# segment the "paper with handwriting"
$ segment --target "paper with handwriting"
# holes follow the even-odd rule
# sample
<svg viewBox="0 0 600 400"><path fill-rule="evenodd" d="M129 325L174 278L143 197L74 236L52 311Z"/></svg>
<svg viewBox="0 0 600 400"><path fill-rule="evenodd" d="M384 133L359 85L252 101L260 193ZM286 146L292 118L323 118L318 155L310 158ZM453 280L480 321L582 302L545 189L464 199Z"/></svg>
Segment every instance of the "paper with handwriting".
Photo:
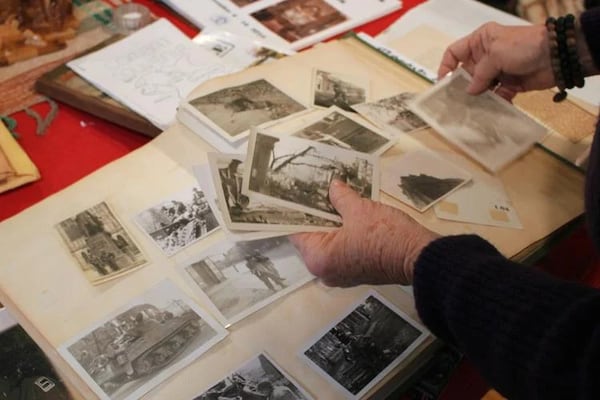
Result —
<svg viewBox="0 0 600 400"><path fill-rule="evenodd" d="M174 122L177 108L180 102L199 84L211 78L231 72L229 67L210 51L194 43L166 19L160 19L128 37L98 51L69 62L68 66L84 78L109 95L148 119L159 128L165 129Z"/></svg>

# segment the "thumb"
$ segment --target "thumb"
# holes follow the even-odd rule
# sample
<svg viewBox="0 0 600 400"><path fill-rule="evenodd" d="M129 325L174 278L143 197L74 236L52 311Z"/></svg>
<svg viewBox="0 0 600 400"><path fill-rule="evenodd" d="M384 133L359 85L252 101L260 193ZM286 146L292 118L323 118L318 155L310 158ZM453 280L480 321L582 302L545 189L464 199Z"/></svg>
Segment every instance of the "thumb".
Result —
<svg viewBox="0 0 600 400"><path fill-rule="evenodd" d="M335 179L332 182L329 189L329 198L334 207L343 218L351 213L355 206L361 199L360 195L352 189L346 184L339 180Z"/></svg>

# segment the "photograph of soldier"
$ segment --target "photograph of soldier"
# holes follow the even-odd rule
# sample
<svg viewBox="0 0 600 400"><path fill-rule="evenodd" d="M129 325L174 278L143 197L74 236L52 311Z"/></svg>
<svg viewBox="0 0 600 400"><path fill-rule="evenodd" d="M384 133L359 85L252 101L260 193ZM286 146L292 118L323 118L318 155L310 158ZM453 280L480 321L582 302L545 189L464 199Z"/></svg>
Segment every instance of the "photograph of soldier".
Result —
<svg viewBox="0 0 600 400"><path fill-rule="evenodd" d="M312 398L302 389L275 364L266 354L261 354L247 362L242 366L201 394L194 398L194 400L287 400L307 400Z"/></svg>
<svg viewBox="0 0 600 400"><path fill-rule="evenodd" d="M422 327L391 306L379 296L373 292L339 322L334 325L303 352L304 357L314 366L355 398L359 398L381 379L389 369L396 365L414 349L426 336Z"/></svg>
<svg viewBox="0 0 600 400"><path fill-rule="evenodd" d="M354 77L318 70L314 70L313 89L314 94L313 103L315 106L327 108L334 106L348 112L355 112L351 105L353 105L367 102L368 90L370 85L368 80L364 80Z"/></svg>
<svg viewBox="0 0 600 400"><path fill-rule="evenodd" d="M197 116L205 121L226 139L230 141L240 140L246 135L252 126L257 126L263 123L276 120L307 109L266 80L262 79L237 86L225 88L188 101L193 110L197 111Z"/></svg>
<svg viewBox="0 0 600 400"><path fill-rule="evenodd" d="M281 206L272 205L259 200L253 199L242 193L242 185L244 165L243 156L212 153L209 156L209 162L219 204L222 205L222 213L227 227L232 230L265 230L268 224L270 230L292 231L294 229L306 229L307 226L332 228L338 225L335 222Z"/></svg>
<svg viewBox="0 0 600 400"><path fill-rule="evenodd" d="M186 296L170 282L166 281L151 289L132 301L126 307L101 321L61 346L58 350L94 391L113 400L136 399L189 363L191 359L203 353L224 337L227 333L217 322L202 311Z"/></svg>
<svg viewBox="0 0 600 400"><path fill-rule="evenodd" d="M292 134L294 136L364 153L373 154L380 154L391 145L391 140L382 134L366 126L352 117L347 113L333 107L330 112L315 122Z"/></svg>
<svg viewBox="0 0 600 400"><path fill-rule="evenodd" d="M137 215L135 220L142 230L151 237L154 242L167 256L171 256L215 231L219 226L216 218L206 199L203 191L197 187L192 187L174 195Z"/></svg>
<svg viewBox="0 0 600 400"><path fill-rule="evenodd" d="M236 322L313 279L300 258L295 248L285 236L267 239L241 242L225 241L202 254L197 261L182 267L183 275L194 290L202 296L206 296L223 316L223 320L229 324Z"/></svg>
<svg viewBox="0 0 600 400"><path fill-rule="evenodd" d="M377 200L378 192L378 162L376 156L345 149L295 137L286 137L282 138L258 132L250 141L249 148L250 160L244 176L244 182L249 192L269 197L269 202L339 222L339 216L329 199L328 190L333 179L342 180L363 197Z"/></svg>
<svg viewBox="0 0 600 400"><path fill-rule="evenodd" d="M146 257L134 242L131 236L116 218L106 203L102 202L59 223L56 228L62 238L88 280L95 284L103 282L129 271L146 263Z"/></svg>
<svg viewBox="0 0 600 400"><path fill-rule="evenodd" d="M410 133L427 127L427 123L408 108L408 103L415 97L414 93L403 92L397 95L379 100L375 102L358 104L352 106L352 108L368 120L390 133L397 134L401 134Z"/></svg>
<svg viewBox="0 0 600 400"><path fill-rule="evenodd" d="M257 21L276 34L291 43L325 30L346 21L347 17L334 7L324 0L284 0L284 1L258 11L251 14Z"/></svg>

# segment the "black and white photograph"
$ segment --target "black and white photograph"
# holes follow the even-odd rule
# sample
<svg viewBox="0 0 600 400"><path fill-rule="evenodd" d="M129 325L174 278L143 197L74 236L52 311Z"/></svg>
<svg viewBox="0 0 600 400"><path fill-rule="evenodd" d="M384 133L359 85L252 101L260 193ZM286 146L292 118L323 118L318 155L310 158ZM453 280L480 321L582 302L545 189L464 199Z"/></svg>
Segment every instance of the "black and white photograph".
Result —
<svg viewBox="0 0 600 400"><path fill-rule="evenodd" d="M394 142L385 134L374 127L368 127L366 121L361 121L350 113L347 113L334 106L327 110L326 114L311 122L306 126L291 135L294 136L326 144L364 153L380 155L392 146Z"/></svg>
<svg viewBox="0 0 600 400"><path fill-rule="evenodd" d="M368 79L315 69L313 73L313 105L318 107L327 108L334 106L348 112L356 112L352 109L352 105L368 102L370 83Z"/></svg>
<svg viewBox="0 0 600 400"><path fill-rule="evenodd" d="M303 111L307 108L264 79L254 81L237 86L224 88L189 101L191 111L202 121L230 142L236 142L248 136L250 128L268 122L284 118L296 113Z"/></svg>
<svg viewBox="0 0 600 400"><path fill-rule="evenodd" d="M321 231L340 227L339 223L309 214L287 208L283 206L273 205L265 201L255 200L251 194L242 194L242 185L245 162L245 155L232 155L217 153L208 153L209 163L218 199L218 204L222 205L222 213L225 224L230 230L255 231L279 231L283 232L312 231Z"/></svg>
<svg viewBox="0 0 600 400"><path fill-rule="evenodd" d="M368 295L338 322L333 324L325 330L302 351L302 357L323 376L341 389L349 398L358 399L362 397L425 340L428 334L422 326L403 313L372 290Z"/></svg>
<svg viewBox="0 0 600 400"><path fill-rule="evenodd" d="M225 399L248 400L270 399L285 400L309 400L313 398L304 390L288 375L267 355L262 353L248 361L207 390L201 394L194 398L194 400L206 400Z"/></svg>
<svg viewBox="0 0 600 400"><path fill-rule="evenodd" d="M137 399L189 364L221 340L227 335L227 331L212 318L198 307L170 281L164 281L137 297L128 304L77 335L59 347L59 352L72 367L101 399L122 400Z"/></svg>
<svg viewBox="0 0 600 400"><path fill-rule="evenodd" d="M415 93L406 92L370 103L365 103L353 105L352 108L361 115L387 132L393 135L399 135L413 132L428 127L427 123L409 109L408 105L415 97Z"/></svg>
<svg viewBox="0 0 600 400"><path fill-rule="evenodd" d="M249 139L249 168L245 168L242 193L248 193L268 199L270 203L283 205L296 210L340 222L340 218L329 199L328 193L331 182L336 179L344 182L363 197L378 201L379 191L379 170L378 157L295 137L276 137L257 131Z"/></svg>
<svg viewBox="0 0 600 400"><path fill-rule="evenodd" d="M202 190L198 187L190 187L164 200L140 213L135 217L135 221L138 225L167 256L171 256L183 249L209 235L219 228L218 222Z"/></svg>
<svg viewBox="0 0 600 400"><path fill-rule="evenodd" d="M421 212L425 211L434 204L461 187L471 180L471 174L465 170L455 165L429 150L417 150L398 156L383 158L381 162L381 190L399 200Z"/></svg>
<svg viewBox="0 0 600 400"><path fill-rule="evenodd" d="M184 278L200 297L207 297L221 315L221 319L228 326L266 306L281 297L290 293L315 278L308 272L302 259L287 237L276 237L267 239L239 242L226 240L199 255L194 261L184 264L180 268Z"/></svg>
<svg viewBox="0 0 600 400"><path fill-rule="evenodd" d="M285 0L255 12L250 15L271 31L288 42L293 43L309 36L316 34L346 21L348 18L325 0Z"/></svg>
<svg viewBox="0 0 600 400"><path fill-rule="evenodd" d="M87 279L94 284L99 284L131 271L147 262L146 257L137 244L133 241L132 237L118 220L104 201L57 224L56 228L71 254L78 264Z"/></svg>
<svg viewBox="0 0 600 400"><path fill-rule="evenodd" d="M491 172L496 172L526 152L547 134L547 129L505 100L489 90L478 96L468 95L466 89L472 79L464 69L460 68L418 97L410 105L411 109L430 125L441 135L459 148Z"/></svg>

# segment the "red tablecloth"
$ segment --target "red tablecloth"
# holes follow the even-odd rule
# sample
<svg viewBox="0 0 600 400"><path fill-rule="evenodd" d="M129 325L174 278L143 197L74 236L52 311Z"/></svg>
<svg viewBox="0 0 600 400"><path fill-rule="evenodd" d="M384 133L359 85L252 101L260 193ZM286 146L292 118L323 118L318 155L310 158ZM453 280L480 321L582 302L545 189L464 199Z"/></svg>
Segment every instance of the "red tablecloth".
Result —
<svg viewBox="0 0 600 400"><path fill-rule="evenodd" d="M40 170L43 179L34 183L0 195L0 221L10 217L30 206L68 186L106 164L121 157L147 143L149 139L133 132L74 109L66 105L60 105L58 115L44 136L35 136L35 121L21 112L12 116L18 121L18 131L21 135L19 142ZM424 0L405 0L403 9L356 29L374 35L379 33L402 15L407 10ZM156 15L169 18L185 33L190 36L197 34L197 29L175 17L165 8L150 0L136 0L149 7ZM42 115L46 115L48 107L45 103L32 107Z"/></svg>

